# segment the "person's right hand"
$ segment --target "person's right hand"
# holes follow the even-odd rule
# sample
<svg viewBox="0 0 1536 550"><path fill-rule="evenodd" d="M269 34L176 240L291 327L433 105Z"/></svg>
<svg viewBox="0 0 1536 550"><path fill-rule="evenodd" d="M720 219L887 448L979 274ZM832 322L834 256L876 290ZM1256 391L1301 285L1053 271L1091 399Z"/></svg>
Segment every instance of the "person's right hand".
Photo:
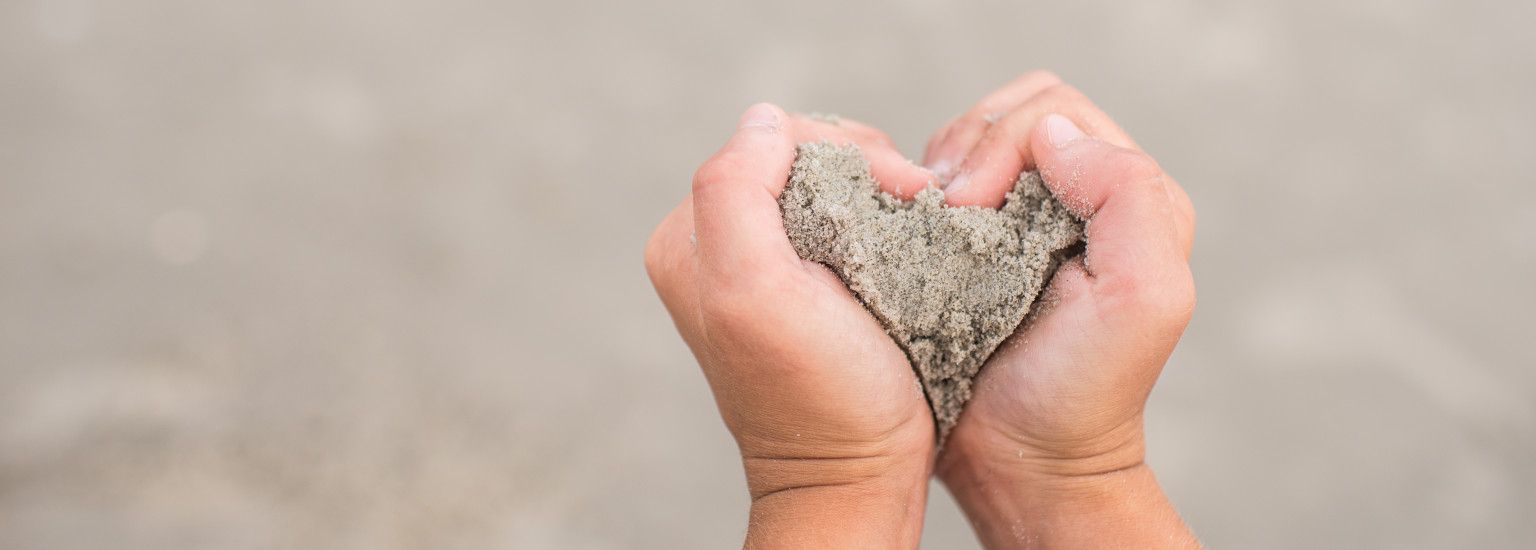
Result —
<svg viewBox="0 0 1536 550"><path fill-rule="evenodd" d="M917 546L935 444L933 419L907 358L836 274L824 266L798 258L786 235L777 198L786 186L798 143L823 140L858 143L885 189L911 193L925 185L932 175L906 162L881 133L848 120L833 124L788 115L773 105L759 104L746 112L733 138L695 174L691 195L660 224L646 247L646 265L654 286L706 375L722 417L739 445L752 499L748 547L896 548Z"/></svg>
<svg viewBox="0 0 1536 550"><path fill-rule="evenodd" d="M939 459L938 472L990 546L1014 547L1025 540L1069 547L1134 546L1185 546L1197 544L1164 498L1144 460L1143 411L1148 395L1192 314L1195 296L1188 263L1195 213L1184 191L1112 121L1083 96L1048 73L1032 73L998 91L940 133L930 146L928 162L937 171L954 171L945 197L952 204L998 205L1021 170L1037 168L1060 201L1086 221L1086 253L1061 265L1030 317L981 370L973 395Z"/></svg>

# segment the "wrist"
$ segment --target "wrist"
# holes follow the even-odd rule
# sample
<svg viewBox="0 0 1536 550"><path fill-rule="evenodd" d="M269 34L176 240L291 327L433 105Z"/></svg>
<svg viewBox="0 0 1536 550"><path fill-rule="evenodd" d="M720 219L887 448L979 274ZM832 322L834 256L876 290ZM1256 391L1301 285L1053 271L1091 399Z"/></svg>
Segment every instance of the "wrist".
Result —
<svg viewBox="0 0 1536 550"><path fill-rule="evenodd" d="M926 455L908 458L881 456L836 457L768 456L747 455L742 457L749 492L754 503L777 494L816 489L835 489L841 487L851 490L892 489L907 487L917 480L926 480L932 472L932 458Z"/></svg>
<svg viewBox="0 0 1536 550"><path fill-rule="evenodd" d="M920 539L932 460L900 461L876 457L853 459L745 459L752 501L746 546L752 548L862 548L915 548Z"/></svg>
<svg viewBox="0 0 1536 550"><path fill-rule="evenodd" d="M1045 438L995 426L982 417L975 417L968 423L957 426L937 463L937 473L947 484L964 482L965 477L982 474L989 480L1005 480L1014 484L1049 483L1091 479L1098 475L1134 468L1145 462L1145 441L1141 418L1137 416L1112 428L1092 431L1092 436L1078 435L1063 437Z"/></svg>
<svg viewBox="0 0 1536 550"><path fill-rule="evenodd" d="M1179 516L1163 492L1149 465L1141 463L1123 469L1082 476L1036 475L994 480L980 480L948 485L985 546L989 548L1040 547L1084 548L1089 547L1200 548L1198 541Z"/></svg>
<svg viewBox="0 0 1536 550"><path fill-rule="evenodd" d="M1119 437L1075 446L1073 452L1061 452L1061 448L1032 446L1013 438L980 438L958 430L938 462L937 473L964 512L987 547L1047 546L1078 547L1199 547L1163 493L1145 459L1145 443L1138 426Z"/></svg>
<svg viewBox="0 0 1536 550"><path fill-rule="evenodd" d="M1112 498L1116 491L1127 489L1126 480L1150 476L1151 469L1143 460L1109 469L1076 465L1054 465L1042 470L1037 465L1005 460L958 460L949 463L947 458L939 477L973 522L978 519L1017 524L1019 518L1031 517L1037 519L1059 514L1065 510L1088 507L1107 498Z"/></svg>

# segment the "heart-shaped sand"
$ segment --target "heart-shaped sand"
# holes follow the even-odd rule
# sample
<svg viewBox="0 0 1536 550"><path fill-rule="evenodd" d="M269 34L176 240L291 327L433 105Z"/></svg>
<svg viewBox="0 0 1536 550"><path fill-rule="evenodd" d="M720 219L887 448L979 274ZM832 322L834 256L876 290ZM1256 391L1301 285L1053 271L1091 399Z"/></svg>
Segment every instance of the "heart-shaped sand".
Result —
<svg viewBox="0 0 1536 550"><path fill-rule="evenodd" d="M787 233L800 257L827 265L845 281L907 355L922 384L933 412L942 444L971 395L973 380L988 357L1021 323L1059 263L1083 238L1083 224L1053 197L1036 172L1022 173L1001 209L945 206L943 192L931 187L920 192L908 203L880 191L863 155L856 146L839 147L828 143L806 143L797 148L797 157L780 204Z"/></svg>

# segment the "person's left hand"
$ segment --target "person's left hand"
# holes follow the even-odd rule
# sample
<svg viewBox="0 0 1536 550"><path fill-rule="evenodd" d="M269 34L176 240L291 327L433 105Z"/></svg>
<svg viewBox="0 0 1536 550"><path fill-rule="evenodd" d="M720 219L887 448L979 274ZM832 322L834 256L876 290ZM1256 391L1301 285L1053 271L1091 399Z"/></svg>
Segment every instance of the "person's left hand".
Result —
<svg viewBox="0 0 1536 550"><path fill-rule="evenodd" d="M906 356L836 275L820 264L801 260L787 239L777 199L787 183L797 143L824 140L859 144L884 189L909 197L931 180L931 173L908 163L881 133L847 120L833 124L790 116L773 105L759 104L746 111L734 136L694 177L692 194L661 223L646 246L646 266L655 287L706 375L725 423L739 445L753 501L748 546L781 545L796 547L915 547L919 538L935 443L932 415Z"/></svg>

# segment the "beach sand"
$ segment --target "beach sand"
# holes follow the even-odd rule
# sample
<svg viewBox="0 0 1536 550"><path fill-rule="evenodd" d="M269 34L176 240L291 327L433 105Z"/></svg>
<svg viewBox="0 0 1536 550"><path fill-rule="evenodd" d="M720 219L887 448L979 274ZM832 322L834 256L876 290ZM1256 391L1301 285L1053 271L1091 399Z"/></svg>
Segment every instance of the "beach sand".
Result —
<svg viewBox="0 0 1536 550"><path fill-rule="evenodd" d="M845 281L908 356L933 409L941 443L953 427L972 392L972 382L987 358L1021 323L1060 262L1082 241L1083 224L1052 196L1036 172L1022 173L1001 209L945 206L943 192L934 186L920 192L908 203L880 191L859 148L823 142L800 144L787 187L780 199L786 230L800 257L827 265Z"/></svg>

